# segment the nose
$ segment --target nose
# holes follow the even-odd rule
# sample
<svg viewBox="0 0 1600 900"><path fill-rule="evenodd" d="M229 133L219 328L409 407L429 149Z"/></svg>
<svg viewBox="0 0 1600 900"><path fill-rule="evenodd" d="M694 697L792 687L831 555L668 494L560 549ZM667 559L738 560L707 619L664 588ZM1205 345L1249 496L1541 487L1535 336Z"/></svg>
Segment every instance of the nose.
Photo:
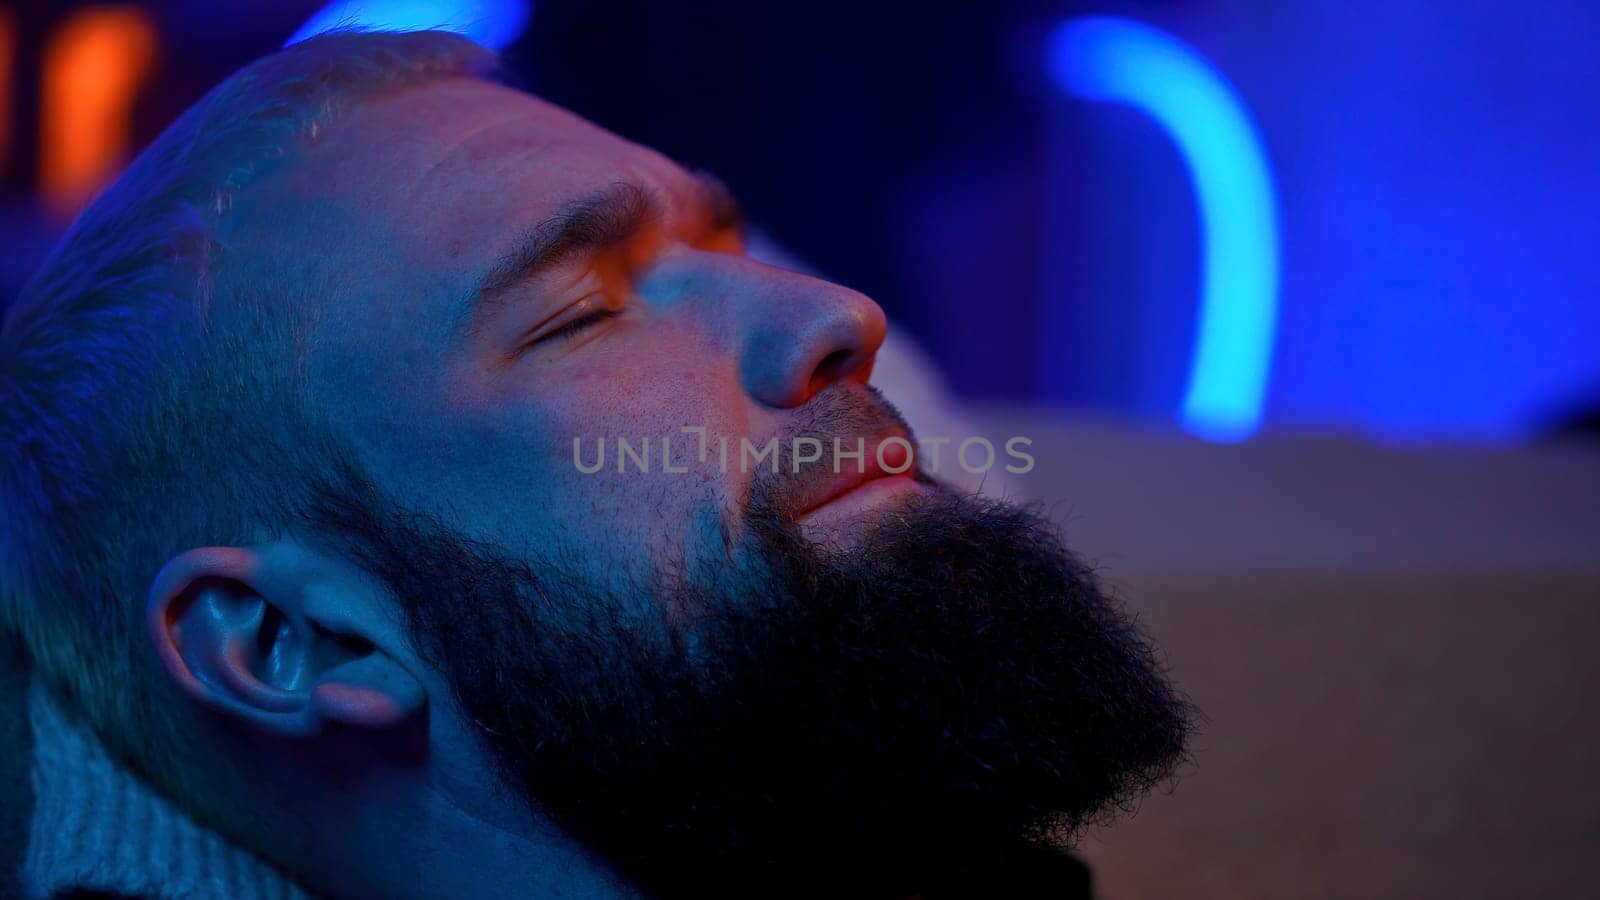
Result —
<svg viewBox="0 0 1600 900"><path fill-rule="evenodd" d="M744 317L748 321L740 366L745 388L752 398L772 408L793 408L804 404L814 395L836 383L851 380L865 384L870 377L877 352L885 339L888 324L881 308L866 295L824 280L755 263L761 270L746 298L749 305Z"/></svg>
<svg viewBox="0 0 1600 900"><path fill-rule="evenodd" d="M838 382L852 380L865 384L870 377L875 356L886 335L887 322L882 309L865 295L833 283L733 255L715 254L702 259L702 297L714 298L714 309L737 357L742 385L751 398L771 408L785 409L804 405L813 395Z"/></svg>

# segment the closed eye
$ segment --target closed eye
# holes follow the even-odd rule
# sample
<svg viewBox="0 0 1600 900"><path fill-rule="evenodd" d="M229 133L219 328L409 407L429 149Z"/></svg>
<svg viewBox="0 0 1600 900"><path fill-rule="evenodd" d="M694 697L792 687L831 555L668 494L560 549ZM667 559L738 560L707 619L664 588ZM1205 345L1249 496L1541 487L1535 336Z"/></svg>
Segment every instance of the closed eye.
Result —
<svg viewBox="0 0 1600 900"><path fill-rule="evenodd" d="M598 309L583 315L562 326L535 339L532 343L536 344L551 341L563 341L573 337L590 327L602 321L616 317L620 314L619 310L607 307Z"/></svg>

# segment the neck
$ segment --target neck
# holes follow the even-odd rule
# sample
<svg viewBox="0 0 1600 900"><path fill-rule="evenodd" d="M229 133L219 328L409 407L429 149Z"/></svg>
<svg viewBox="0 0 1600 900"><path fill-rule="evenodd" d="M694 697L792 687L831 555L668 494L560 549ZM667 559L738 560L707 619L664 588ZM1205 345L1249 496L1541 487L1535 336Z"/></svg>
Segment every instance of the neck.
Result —
<svg viewBox="0 0 1600 900"><path fill-rule="evenodd" d="M636 895L603 866L587 856L567 838L550 828L508 830L471 814L439 794L430 794L425 818L430 822L429 834L413 840L414 872L422 876L409 885L394 885L384 895L421 898L455 896L512 900L533 897L618 898Z"/></svg>
<svg viewBox="0 0 1600 900"><path fill-rule="evenodd" d="M296 847L292 855L305 870L308 882L333 896L382 896L405 900L449 896L515 900L544 897L609 898L636 896L609 867L551 824L531 814L516 793L488 775L491 770L476 753L477 742L464 734L445 734L458 723L436 716L429 760L421 767L397 767L382 775L320 784L317 789L293 792L320 799L316 808L302 810L300 818L321 823L319 838ZM447 748L472 748L452 755ZM359 870L352 869L351 860L361 860Z"/></svg>

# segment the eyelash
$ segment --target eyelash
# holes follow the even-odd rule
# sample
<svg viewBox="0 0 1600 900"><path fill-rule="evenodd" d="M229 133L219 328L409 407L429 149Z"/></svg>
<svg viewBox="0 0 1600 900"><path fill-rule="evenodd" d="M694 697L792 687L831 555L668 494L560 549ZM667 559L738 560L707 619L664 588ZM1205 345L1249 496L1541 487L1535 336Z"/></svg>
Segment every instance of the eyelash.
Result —
<svg viewBox="0 0 1600 900"><path fill-rule="evenodd" d="M586 314L539 338L535 343L540 343L548 341L560 341L569 339L586 329L605 320L613 318L619 315L619 311L611 308L602 308Z"/></svg>

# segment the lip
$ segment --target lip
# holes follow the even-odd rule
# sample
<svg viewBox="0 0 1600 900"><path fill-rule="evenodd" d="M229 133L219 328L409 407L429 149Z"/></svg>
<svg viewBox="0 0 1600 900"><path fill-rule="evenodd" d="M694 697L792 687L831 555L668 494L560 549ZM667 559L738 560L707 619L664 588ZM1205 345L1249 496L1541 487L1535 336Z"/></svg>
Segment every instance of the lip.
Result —
<svg viewBox="0 0 1600 900"><path fill-rule="evenodd" d="M817 525L821 521L844 521L876 506L903 492L918 492L925 488L908 473L886 475L858 482L854 486L807 511L797 518L796 523L809 526Z"/></svg>
<svg viewBox="0 0 1600 900"><path fill-rule="evenodd" d="M855 466L848 463L841 465L842 471L820 480L806 495L805 499L800 503L796 521L804 521L825 507L842 506L864 506L882 496L904 489L920 486L913 476L914 466L899 472L886 471L878 462L878 447L891 438L897 437L909 441L905 434L895 431L870 439L866 445L861 473L854 471Z"/></svg>

